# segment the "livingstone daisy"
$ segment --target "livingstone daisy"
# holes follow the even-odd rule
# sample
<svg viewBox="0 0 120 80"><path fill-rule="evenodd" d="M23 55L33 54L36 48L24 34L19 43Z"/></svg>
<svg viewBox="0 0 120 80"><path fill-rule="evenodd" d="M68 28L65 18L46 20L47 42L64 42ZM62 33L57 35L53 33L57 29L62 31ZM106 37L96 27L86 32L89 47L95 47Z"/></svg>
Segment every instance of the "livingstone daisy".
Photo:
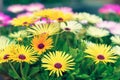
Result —
<svg viewBox="0 0 120 80"><path fill-rule="evenodd" d="M19 16L21 17L13 18L13 20L11 20L11 24L15 26L28 26L32 25L35 21L36 19L32 17L28 16Z"/></svg>
<svg viewBox="0 0 120 80"><path fill-rule="evenodd" d="M27 31L33 35L36 36L34 35L39 35L45 33L49 35L50 36L56 34L60 31L60 28L58 23L51 23L49 24L36 24L36 25L29 28L28 29Z"/></svg>
<svg viewBox="0 0 120 80"><path fill-rule="evenodd" d="M66 23L62 22L60 25L61 29L64 31L76 33L80 32L81 28L82 30L82 25L79 23L75 21L67 21Z"/></svg>
<svg viewBox="0 0 120 80"><path fill-rule="evenodd" d="M38 54L41 54L47 50L51 49L53 46L52 45L53 41L52 38L48 38L48 35L46 34L42 34L39 36L37 36L33 38L32 42L32 46L34 50L38 52Z"/></svg>
<svg viewBox="0 0 120 80"><path fill-rule="evenodd" d="M87 35L89 35L93 37L98 38L104 37L108 35L109 35L109 31L106 30L101 28L94 27L90 26L87 30Z"/></svg>
<svg viewBox="0 0 120 80"><path fill-rule="evenodd" d="M74 19L73 18L73 14L71 13L66 13L62 11L53 9L43 9L45 10L41 10L33 13L35 14L33 15L40 17L46 17L52 20L61 21L59 22L63 21L66 21Z"/></svg>
<svg viewBox="0 0 120 80"><path fill-rule="evenodd" d="M116 36L113 36L110 38L113 43L116 44L120 45L120 36L118 35L114 35Z"/></svg>
<svg viewBox="0 0 120 80"><path fill-rule="evenodd" d="M0 50L6 49L4 48L11 44L15 44L15 41L12 41L8 38L4 36L0 36Z"/></svg>
<svg viewBox="0 0 120 80"><path fill-rule="evenodd" d="M22 41L24 38L28 36L28 35L26 30L20 30L20 31L12 33L9 34L9 37L13 38L18 41Z"/></svg>
<svg viewBox="0 0 120 80"><path fill-rule="evenodd" d="M103 21L101 20L103 19L98 16L91 14L83 12L84 13L78 13L74 14L74 19L77 20L81 22L86 21L89 23L93 23L93 24Z"/></svg>
<svg viewBox="0 0 120 80"><path fill-rule="evenodd" d="M17 45L16 48L17 48L17 52L10 56L10 57L13 62L20 62L18 63L25 62L31 64L32 64L38 60L38 56L36 55L34 50L32 48L23 46L24 45Z"/></svg>
<svg viewBox="0 0 120 80"><path fill-rule="evenodd" d="M114 50L110 49L113 47L109 46L108 46L104 44L97 44L93 45L87 46L87 49L85 49L85 53L89 54L85 56L88 58L90 58L94 60L96 64L100 62L107 63L107 62L114 63L117 58L114 54Z"/></svg>
<svg viewBox="0 0 120 80"><path fill-rule="evenodd" d="M49 54L45 55L44 56L42 59L42 64L43 62L42 67L46 68L46 70L50 70L50 74L48 75L57 74L57 77L62 76L62 72L66 72L67 71L75 69L72 67L75 65L74 60L71 55L64 53L66 52L59 51L55 51L57 52L49 52Z"/></svg>
<svg viewBox="0 0 120 80"><path fill-rule="evenodd" d="M115 54L120 56L120 46L116 46L114 48L113 46L113 50L115 51Z"/></svg>

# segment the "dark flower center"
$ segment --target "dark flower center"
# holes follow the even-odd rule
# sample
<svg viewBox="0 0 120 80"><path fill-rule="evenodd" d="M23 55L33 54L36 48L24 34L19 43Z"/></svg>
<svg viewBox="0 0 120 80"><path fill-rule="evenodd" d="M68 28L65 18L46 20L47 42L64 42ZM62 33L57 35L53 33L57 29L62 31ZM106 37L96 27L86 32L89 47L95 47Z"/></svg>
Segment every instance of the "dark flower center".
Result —
<svg viewBox="0 0 120 80"><path fill-rule="evenodd" d="M28 24L28 22L24 22L23 24L26 25L24 24Z"/></svg>
<svg viewBox="0 0 120 80"><path fill-rule="evenodd" d="M5 55L3 59L8 59L9 57L8 53L7 55Z"/></svg>
<svg viewBox="0 0 120 80"><path fill-rule="evenodd" d="M63 21L63 18L58 18L58 21L61 22Z"/></svg>
<svg viewBox="0 0 120 80"><path fill-rule="evenodd" d="M19 59L23 60L26 59L26 56L22 54L20 54L19 57Z"/></svg>
<svg viewBox="0 0 120 80"><path fill-rule="evenodd" d="M55 63L54 66L55 68L60 69L62 66L63 65L59 63Z"/></svg>
<svg viewBox="0 0 120 80"><path fill-rule="evenodd" d="M100 60L104 60L106 58L102 55L98 55L97 58Z"/></svg>
<svg viewBox="0 0 120 80"><path fill-rule="evenodd" d="M70 31L70 28L65 28L65 30Z"/></svg>
<svg viewBox="0 0 120 80"><path fill-rule="evenodd" d="M43 49L44 48L44 44L40 43L38 46L39 49Z"/></svg>

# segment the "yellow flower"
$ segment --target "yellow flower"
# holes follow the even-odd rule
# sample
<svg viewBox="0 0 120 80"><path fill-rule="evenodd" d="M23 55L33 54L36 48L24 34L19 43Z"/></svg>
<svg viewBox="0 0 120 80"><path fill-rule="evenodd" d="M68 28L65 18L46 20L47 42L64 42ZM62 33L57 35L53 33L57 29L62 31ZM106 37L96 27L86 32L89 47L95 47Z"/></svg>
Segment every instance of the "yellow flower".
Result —
<svg viewBox="0 0 120 80"><path fill-rule="evenodd" d="M93 37L98 38L99 38L109 35L109 31L108 31L104 29L99 28L90 26L87 30L87 34Z"/></svg>
<svg viewBox="0 0 120 80"><path fill-rule="evenodd" d="M22 41L26 36L27 38L27 34L26 30L20 30L20 31L12 33L9 34L9 37L13 38L18 41Z"/></svg>
<svg viewBox="0 0 120 80"><path fill-rule="evenodd" d="M103 19L98 16L91 14L83 12L84 13L78 13L74 14L74 19L80 21L81 22L85 22L83 21L87 22L86 21L90 23L94 23L92 24L97 23L103 21L101 20Z"/></svg>
<svg viewBox="0 0 120 80"><path fill-rule="evenodd" d="M17 45L16 48L17 48L17 52L10 56L10 57L12 60L13 61L21 63L21 62L25 62L31 64L37 61L38 59L36 55L35 56L35 52L32 48L23 46L24 45Z"/></svg>
<svg viewBox="0 0 120 80"><path fill-rule="evenodd" d="M58 23L52 23L50 24L41 24L33 26L29 28L28 29L27 31L35 36L35 35L39 35L45 33L49 35L49 36L52 35L53 35L59 32L60 28Z"/></svg>
<svg viewBox="0 0 120 80"><path fill-rule="evenodd" d="M43 9L45 10L41 10L33 13L35 14L33 15L40 17L46 17L52 20L63 21L72 20L73 16L72 13L66 13L62 11L53 9Z"/></svg>
<svg viewBox="0 0 120 80"><path fill-rule="evenodd" d="M2 50L6 47L11 44L15 44L15 42L10 40L10 39L4 36L0 36L0 50Z"/></svg>
<svg viewBox="0 0 120 80"><path fill-rule="evenodd" d="M22 16L20 17L14 18L11 22L12 25L17 26L29 26L35 22L35 19L32 17L26 16Z"/></svg>
<svg viewBox="0 0 120 80"><path fill-rule="evenodd" d="M9 61L10 60L11 60L10 56L16 52L16 46L13 44L12 44L8 46L3 50L1 51L0 56L0 63L4 63Z"/></svg>
<svg viewBox="0 0 120 80"><path fill-rule="evenodd" d="M50 70L51 71L49 75L54 74L52 73L57 74L57 77L62 76L62 72L69 71L69 70L73 70L74 69L73 66L75 65L74 60L71 55L64 53L66 52L59 51L55 51L57 52L50 52L49 54L45 55L44 56L42 59L42 64L43 62L42 67L45 67L47 69L45 70Z"/></svg>
<svg viewBox="0 0 120 80"><path fill-rule="evenodd" d="M35 51L38 51L39 54L41 54L47 50L52 48L53 47L52 44L53 43L52 38L48 38L48 35L46 34L42 34L39 36L34 37L32 41L32 45Z"/></svg>
<svg viewBox="0 0 120 80"><path fill-rule="evenodd" d="M120 36L116 35L114 36L113 36L109 39L111 39L113 43L120 45Z"/></svg>
<svg viewBox="0 0 120 80"><path fill-rule="evenodd" d="M104 44L96 44L94 45L87 46L87 49L85 51L88 55L85 57L92 58L95 62L96 64L100 62L106 63L109 62L113 63L116 61L114 60L118 58L115 56L114 55L114 50L111 49L111 46L108 46Z"/></svg>

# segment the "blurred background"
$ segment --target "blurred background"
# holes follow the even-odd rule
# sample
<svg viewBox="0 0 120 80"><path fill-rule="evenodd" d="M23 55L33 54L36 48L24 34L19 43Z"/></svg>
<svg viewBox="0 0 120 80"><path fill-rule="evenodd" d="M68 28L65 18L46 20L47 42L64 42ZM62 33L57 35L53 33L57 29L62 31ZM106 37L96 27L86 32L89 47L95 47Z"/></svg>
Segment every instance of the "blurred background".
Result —
<svg viewBox="0 0 120 80"><path fill-rule="evenodd" d="M97 12L98 8L99 8L105 4L111 3L115 3L120 4L120 0L0 0L0 10L1 10L5 12L6 12L6 8L11 5L16 4L27 4L34 3L38 2L44 4L46 8L47 6L47 8L58 7L67 6L73 8L73 11L76 12L87 12L95 14L97 14Z"/></svg>

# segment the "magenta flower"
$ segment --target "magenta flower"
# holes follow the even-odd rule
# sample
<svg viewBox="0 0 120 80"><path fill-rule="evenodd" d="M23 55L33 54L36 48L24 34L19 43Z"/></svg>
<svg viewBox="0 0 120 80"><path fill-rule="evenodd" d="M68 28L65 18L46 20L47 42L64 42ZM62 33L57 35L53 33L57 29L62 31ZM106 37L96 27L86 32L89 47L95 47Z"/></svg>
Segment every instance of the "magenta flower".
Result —
<svg viewBox="0 0 120 80"><path fill-rule="evenodd" d="M53 9L64 11L62 12L70 13L68 12L72 13L73 13L73 12L72 8L68 7L56 7Z"/></svg>
<svg viewBox="0 0 120 80"><path fill-rule="evenodd" d="M99 9L99 13L108 14L108 13L112 13L119 14L120 12L120 6L116 4L107 4L105 5Z"/></svg>
<svg viewBox="0 0 120 80"><path fill-rule="evenodd" d="M7 10L13 13L18 13L24 11L26 6L25 5L15 4L17 5L12 5L7 8Z"/></svg>
<svg viewBox="0 0 120 80"><path fill-rule="evenodd" d="M7 26L10 22L11 19L10 16L3 14L5 13L0 12L0 27Z"/></svg>
<svg viewBox="0 0 120 80"><path fill-rule="evenodd" d="M44 5L40 3L34 3L27 5L25 8L25 10L30 12L37 11L43 9L44 9Z"/></svg>

